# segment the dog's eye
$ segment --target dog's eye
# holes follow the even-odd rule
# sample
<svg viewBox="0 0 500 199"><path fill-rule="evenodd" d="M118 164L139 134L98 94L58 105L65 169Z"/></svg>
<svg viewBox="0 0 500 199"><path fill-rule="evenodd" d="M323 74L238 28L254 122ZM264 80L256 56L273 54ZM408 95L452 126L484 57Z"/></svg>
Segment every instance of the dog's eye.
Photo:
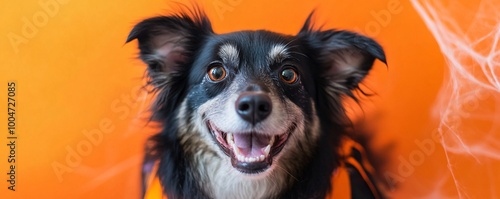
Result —
<svg viewBox="0 0 500 199"><path fill-rule="evenodd" d="M226 71L224 67L221 65L217 64L213 66L208 70L208 77L213 81L219 81L223 80L226 76Z"/></svg>
<svg viewBox="0 0 500 199"><path fill-rule="evenodd" d="M288 84L292 84L296 82L298 80L298 76L297 72L294 69L288 68L281 71L280 77L282 81Z"/></svg>

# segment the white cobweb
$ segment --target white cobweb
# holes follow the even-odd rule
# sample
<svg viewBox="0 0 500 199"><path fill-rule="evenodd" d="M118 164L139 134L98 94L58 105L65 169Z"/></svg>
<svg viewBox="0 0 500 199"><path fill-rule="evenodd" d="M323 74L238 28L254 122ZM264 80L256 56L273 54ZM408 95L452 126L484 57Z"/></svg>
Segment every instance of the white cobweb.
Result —
<svg viewBox="0 0 500 199"><path fill-rule="evenodd" d="M444 198L450 197L469 198L499 198L495 190L500 190L500 76L500 1L495 0L462 1L448 0L411 0L412 4L436 39L446 61L446 76L434 107L435 116L439 124L438 130L441 136L441 143L445 152L448 173L443 175L441 180L449 180L457 192L452 194L443 194L439 185L443 183L437 181L435 190L429 190L426 196Z"/></svg>

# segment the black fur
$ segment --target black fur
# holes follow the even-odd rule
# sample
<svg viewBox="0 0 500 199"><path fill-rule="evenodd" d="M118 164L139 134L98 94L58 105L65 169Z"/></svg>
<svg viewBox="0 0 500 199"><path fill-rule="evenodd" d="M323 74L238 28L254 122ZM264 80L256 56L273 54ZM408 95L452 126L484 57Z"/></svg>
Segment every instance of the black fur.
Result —
<svg viewBox="0 0 500 199"><path fill-rule="evenodd" d="M156 100L152 106L153 120L163 124L163 130L150 139L155 143L149 150L153 155L151 161L160 161L158 174L165 193L172 199L181 198L209 198L198 186L198 180L192 175L189 160L183 151L178 139L178 120L177 116L181 102L188 97L188 112L192 112L199 105L223 91L228 84L223 83L215 85L200 85L206 71L206 67L215 55L214 47L225 42L233 43L243 48L246 52L258 51L275 42L286 43L296 55L294 63L301 66L297 68L302 75L301 86L280 86L280 95L288 98L300 107L306 115L311 116L313 107L308 107L307 100L313 100L320 122L321 134L311 159L305 163L302 172L292 174L299 179L287 190L282 190L280 198L324 198L331 188L331 173L339 166L341 157L338 153L341 138L346 134L344 130L348 122L342 103L343 96L355 98L352 91L357 88L359 83L368 73L376 59L386 62L384 53L380 45L371 39L348 31L326 30L313 29L310 15L299 33L295 36L283 35L266 31L246 31L220 35L214 33L207 17L201 11L197 10L192 12L169 16L162 16L144 20L135 26L128 37L127 42L138 39L141 59L148 65L148 81L156 95ZM235 65L231 70L248 73L250 77L257 77L259 72L273 73L273 67L264 67L265 63L253 63L257 68L245 68ZM175 45L175 53L166 57L159 56L155 51L166 45ZM343 66L341 62L350 62L344 58L351 55L361 58L361 65ZM256 78L250 81L260 81ZM159 45L158 40L162 40Z"/></svg>

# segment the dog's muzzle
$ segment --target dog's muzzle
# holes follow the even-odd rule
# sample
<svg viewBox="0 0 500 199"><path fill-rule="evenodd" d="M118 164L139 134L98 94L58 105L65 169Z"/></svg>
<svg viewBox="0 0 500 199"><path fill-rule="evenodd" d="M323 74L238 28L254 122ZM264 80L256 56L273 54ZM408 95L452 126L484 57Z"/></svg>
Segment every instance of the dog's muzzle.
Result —
<svg viewBox="0 0 500 199"><path fill-rule="evenodd" d="M262 172L268 169L272 164L274 157L280 153L289 137L290 133L294 131L297 124L292 122L285 132L278 133L274 132L256 132L251 130L244 132L226 132L221 130L212 121L207 121L207 126L217 143L226 154L230 157L233 167L243 173L254 174ZM235 103L235 109L239 117L253 126L265 120L271 113L273 109L271 99L266 93L260 92L247 91L240 94Z"/></svg>

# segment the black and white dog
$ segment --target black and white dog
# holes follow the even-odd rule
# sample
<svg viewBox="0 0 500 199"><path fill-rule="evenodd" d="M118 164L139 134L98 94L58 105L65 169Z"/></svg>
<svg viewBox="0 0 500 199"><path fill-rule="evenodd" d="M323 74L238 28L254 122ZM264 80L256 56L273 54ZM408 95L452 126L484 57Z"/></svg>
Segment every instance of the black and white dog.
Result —
<svg viewBox="0 0 500 199"><path fill-rule="evenodd" d="M153 153L159 165L157 173L164 192L170 199L222 198L324 198L332 188L331 176L340 163L339 147L348 122L342 103L342 97L354 97L353 92L372 67L376 58L385 63L385 55L380 45L371 39L349 31L325 30L315 29L309 17L297 36L285 35L264 30L235 32L226 34L215 34L208 19L200 10L168 16L163 16L146 19L135 26L128 37L127 42L137 39L139 43L140 57L148 66L147 71L149 83L156 93L156 99L152 107L153 120L162 123L162 131L152 138L154 142Z"/></svg>

